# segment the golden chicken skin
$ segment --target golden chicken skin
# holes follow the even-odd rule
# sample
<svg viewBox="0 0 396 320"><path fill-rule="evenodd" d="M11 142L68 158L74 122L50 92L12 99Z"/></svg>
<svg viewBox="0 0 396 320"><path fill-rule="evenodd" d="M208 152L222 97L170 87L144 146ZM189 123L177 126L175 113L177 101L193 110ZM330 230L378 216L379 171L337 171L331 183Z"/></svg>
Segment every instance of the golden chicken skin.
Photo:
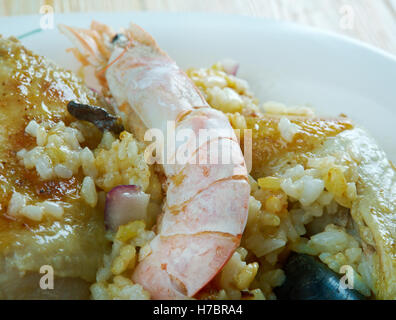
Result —
<svg viewBox="0 0 396 320"><path fill-rule="evenodd" d="M87 122L76 121L67 111L67 103L73 100L92 105L100 106L102 102L74 75L26 49L15 38L5 39L0 37L0 299L82 299L89 298L89 284L94 281L97 269L102 260L106 245L103 222L103 209L92 188L91 180L87 179L81 166L82 150L89 156L89 150L100 142L102 134L96 127ZM43 266L51 266L55 277L53 288L45 290L40 287L40 280L44 275L39 272ZM83 193L91 190L91 199Z"/></svg>

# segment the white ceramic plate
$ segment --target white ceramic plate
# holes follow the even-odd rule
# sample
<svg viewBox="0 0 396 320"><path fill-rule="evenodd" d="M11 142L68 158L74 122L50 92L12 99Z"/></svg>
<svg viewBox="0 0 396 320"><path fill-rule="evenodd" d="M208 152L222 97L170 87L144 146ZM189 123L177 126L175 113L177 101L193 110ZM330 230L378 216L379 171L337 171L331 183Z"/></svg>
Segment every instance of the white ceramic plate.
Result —
<svg viewBox="0 0 396 320"><path fill-rule="evenodd" d="M292 105L307 105L314 108L322 115L335 116L341 113L346 114L370 132L385 150L392 161L396 162L396 151L394 139L396 133L396 58L381 51L356 41L316 30L291 24L237 16L198 14L122 13L83 14L55 15L55 24L62 23L76 26L87 27L93 18L117 28L127 26L130 21L137 23L154 35L164 49L184 68L191 66L208 66L223 58L232 58L242 63L239 75L249 81L255 93L263 102L269 100L277 101ZM77 69L72 56L64 51L72 44L55 29L32 34L22 40L25 45L40 54L47 56L66 68ZM17 36L39 28L40 16L0 18L0 32L7 36L12 35Z"/></svg>

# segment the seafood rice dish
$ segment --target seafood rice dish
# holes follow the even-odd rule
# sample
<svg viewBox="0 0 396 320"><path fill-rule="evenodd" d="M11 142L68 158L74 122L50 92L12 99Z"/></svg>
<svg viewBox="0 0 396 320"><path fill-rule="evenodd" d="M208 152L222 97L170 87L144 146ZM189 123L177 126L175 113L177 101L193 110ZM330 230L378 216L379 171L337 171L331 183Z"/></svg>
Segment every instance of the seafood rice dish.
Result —
<svg viewBox="0 0 396 320"><path fill-rule="evenodd" d="M93 21L89 30L63 25L59 27L81 67L77 75L24 47L15 37L0 39L0 299L86 299L109 300L163 299L258 300L289 299L396 299L396 170L386 155L366 130L344 115L332 118L320 116L308 107L289 107L277 102L259 101L251 90L247 81L238 77L238 64L231 60L222 60L209 67L195 66L183 71L146 31L134 24L118 32L106 25ZM298 291L300 273L308 277L320 269L325 276L337 279L335 288L326 288L324 296L318 295L320 284ZM43 290L43 276L49 269L53 274L53 283L46 277ZM338 284L346 275L348 279L346 288Z"/></svg>

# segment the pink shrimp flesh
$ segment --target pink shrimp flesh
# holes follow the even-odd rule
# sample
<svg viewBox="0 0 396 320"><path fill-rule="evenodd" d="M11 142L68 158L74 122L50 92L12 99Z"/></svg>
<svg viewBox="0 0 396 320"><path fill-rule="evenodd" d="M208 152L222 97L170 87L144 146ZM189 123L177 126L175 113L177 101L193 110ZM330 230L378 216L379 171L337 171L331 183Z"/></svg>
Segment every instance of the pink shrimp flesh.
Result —
<svg viewBox="0 0 396 320"><path fill-rule="evenodd" d="M210 107L195 86L186 75L166 53L160 49L152 37L138 26L132 25L121 33L126 41L120 44L111 41L115 34L108 26L93 22L90 30L86 30L61 26L61 30L71 36L82 48L85 59L96 67L97 71L105 74L105 82L118 106L122 106L130 125L136 120L136 114L147 128L159 128L163 133L167 142L167 121L174 121L176 135L186 129L191 129L184 144L176 142L176 149L183 147L193 152L188 153L188 162L164 162L163 166L167 181L167 190L163 213L157 223L157 234L150 244L150 252L137 266L131 279L142 286L151 294L152 299L186 299L194 296L218 273L240 244L240 239L246 224L250 189L243 155L233 130L224 114ZM218 158L228 152L232 157L231 163L213 162L212 158ZM202 129L211 130L212 134L202 139L197 139ZM206 161L209 155L211 162Z"/></svg>

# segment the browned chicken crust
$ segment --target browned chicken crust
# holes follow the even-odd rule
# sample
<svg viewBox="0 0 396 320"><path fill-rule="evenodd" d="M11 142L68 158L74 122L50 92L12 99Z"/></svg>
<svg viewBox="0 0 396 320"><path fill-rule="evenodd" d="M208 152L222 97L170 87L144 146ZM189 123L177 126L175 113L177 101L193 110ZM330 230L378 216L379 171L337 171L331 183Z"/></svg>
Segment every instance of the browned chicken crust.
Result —
<svg viewBox="0 0 396 320"><path fill-rule="evenodd" d="M103 223L103 208L91 208L79 196L83 174L74 175L69 179L55 179L48 181L41 181L35 170L27 170L17 157L16 153L24 148L29 150L36 145L35 139L25 133L26 126L32 120L54 124L62 120L66 125L75 120L67 113L67 103L72 100L87 104L101 106L101 102L93 94L75 75L58 67L54 64L24 48L15 38L6 39L0 38L0 199L0 298L88 298L88 285L95 280L96 271L101 262L106 245ZM65 211L60 221L47 216L41 222L33 222L27 219L7 216L7 210L10 198L15 191L24 195L32 202L48 200L61 202ZM52 265L56 277L55 288L51 293L40 290L38 273L41 265ZM91 136L85 143L92 148L102 138L99 130L89 124L85 124Z"/></svg>

